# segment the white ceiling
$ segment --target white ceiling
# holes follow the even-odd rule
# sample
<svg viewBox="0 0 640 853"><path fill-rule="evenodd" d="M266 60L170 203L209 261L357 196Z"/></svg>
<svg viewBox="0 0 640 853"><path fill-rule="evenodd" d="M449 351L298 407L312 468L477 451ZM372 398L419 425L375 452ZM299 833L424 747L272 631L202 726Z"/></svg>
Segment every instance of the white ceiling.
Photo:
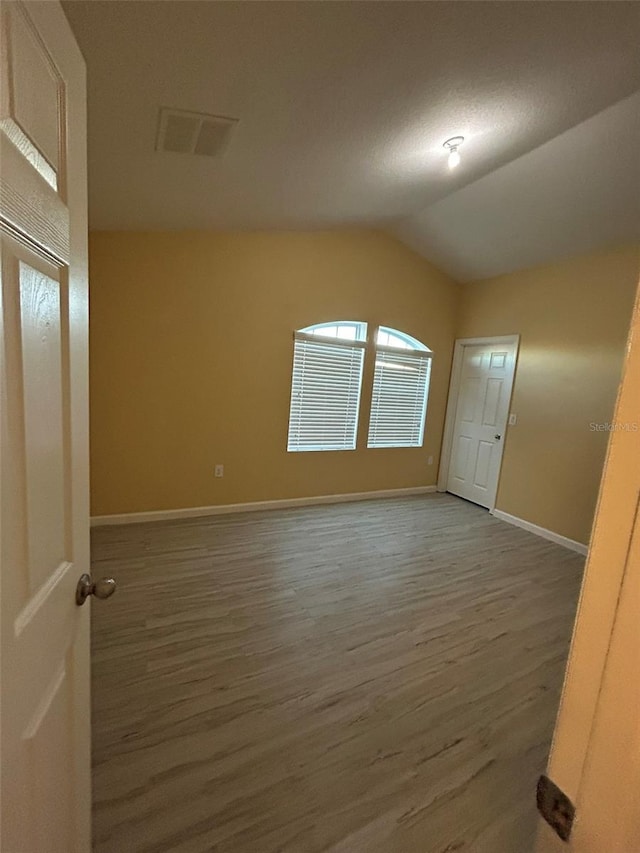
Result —
<svg viewBox="0 0 640 853"><path fill-rule="evenodd" d="M75 0L63 4L89 65L90 225L99 229L306 228L361 224L385 226L462 281L496 274L598 246L640 238L640 101L632 95L640 89L640 4L604 2L277 2L191 2L187 0ZM160 105L239 118L227 151L220 159L154 152L158 110ZM449 173L442 142L457 133L466 136L460 168Z"/></svg>
<svg viewBox="0 0 640 853"><path fill-rule="evenodd" d="M530 152L401 221L393 229L398 237L460 281L480 279L582 253L599 247L640 241L640 93L636 93Z"/></svg>

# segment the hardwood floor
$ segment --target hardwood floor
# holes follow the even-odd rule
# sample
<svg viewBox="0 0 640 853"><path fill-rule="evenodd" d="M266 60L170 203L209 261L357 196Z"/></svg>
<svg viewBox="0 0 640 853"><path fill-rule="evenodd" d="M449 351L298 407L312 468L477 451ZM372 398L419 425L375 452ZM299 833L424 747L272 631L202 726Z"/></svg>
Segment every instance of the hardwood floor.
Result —
<svg viewBox="0 0 640 853"><path fill-rule="evenodd" d="M545 767L577 600L583 557L494 519L484 510L448 495L429 496L96 529L93 533L93 576L115 575L119 589L111 600L93 603L94 849L100 853L320 853L530 853L534 839L536 778Z"/></svg>

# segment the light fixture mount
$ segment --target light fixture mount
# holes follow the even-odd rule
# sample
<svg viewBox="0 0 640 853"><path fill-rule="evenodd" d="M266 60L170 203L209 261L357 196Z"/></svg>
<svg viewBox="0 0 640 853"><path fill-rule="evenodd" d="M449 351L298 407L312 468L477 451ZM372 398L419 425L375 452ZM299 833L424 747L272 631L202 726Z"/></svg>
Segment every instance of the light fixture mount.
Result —
<svg viewBox="0 0 640 853"><path fill-rule="evenodd" d="M456 150L464 141L464 136L456 136L447 140L443 143L443 147L444 147L450 151Z"/></svg>
<svg viewBox="0 0 640 853"><path fill-rule="evenodd" d="M460 162L459 146L464 142L464 136L457 136L449 139L444 142L443 145L449 152L448 161L449 170L456 168Z"/></svg>

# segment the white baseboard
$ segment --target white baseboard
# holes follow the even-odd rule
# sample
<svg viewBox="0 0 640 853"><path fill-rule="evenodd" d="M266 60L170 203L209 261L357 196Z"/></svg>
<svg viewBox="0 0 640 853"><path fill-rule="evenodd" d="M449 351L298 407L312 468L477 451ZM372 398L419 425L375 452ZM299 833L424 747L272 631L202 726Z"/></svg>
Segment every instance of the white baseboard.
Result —
<svg viewBox="0 0 640 853"><path fill-rule="evenodd" d="M177 509L96 516L91 517L91 527L126 524L209 516L225 514L269 510L367 500L410 496L436 492L436 485L342 494L327 495L211 506L192 507Z"/></svg>
<svg viewBox="0 0 640 853"><path fill-rule="evenodd" d="M492 513L496 518L518 527L583 555L588 554L588 546L577 541L561 535L551 530L542 527L518 517L509 514L498 509L494 509Z"/></svg>

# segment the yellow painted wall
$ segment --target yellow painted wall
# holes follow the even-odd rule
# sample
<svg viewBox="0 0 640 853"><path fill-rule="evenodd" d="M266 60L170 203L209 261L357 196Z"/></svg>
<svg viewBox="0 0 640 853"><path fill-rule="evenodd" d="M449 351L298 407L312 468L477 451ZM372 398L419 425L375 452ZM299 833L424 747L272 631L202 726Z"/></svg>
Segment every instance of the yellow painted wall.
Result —
<svg viewBox="0 0 640 853"><path fill-rule="evenodd" d="M588 542L609 433L591 430L590 423L608 423L612 418L639 271L639 253L636 247L585 256L464 286L456 337L485 336L520 333L521 343L511 410L517 414L518 425L508 428L497 503L499 509L583 543Z"/></svg>
<svg viewBox="0 0 640 853"><path fill-rule="evenodd" d="M92 515L96 515L429 485L436 480L460 287L393 238L376 231L350 230L312 233L96 232L90 237L91 311L91 459ZM364 373L358 451L287 454L286 446L294 329L334 319L352 319L399 328L425 342L435 352L424 448L365 450L371 371ZM225 464L224 479L213 478L214 464ZM427 456L434 455L434 466L427 467Z"/></svg>

